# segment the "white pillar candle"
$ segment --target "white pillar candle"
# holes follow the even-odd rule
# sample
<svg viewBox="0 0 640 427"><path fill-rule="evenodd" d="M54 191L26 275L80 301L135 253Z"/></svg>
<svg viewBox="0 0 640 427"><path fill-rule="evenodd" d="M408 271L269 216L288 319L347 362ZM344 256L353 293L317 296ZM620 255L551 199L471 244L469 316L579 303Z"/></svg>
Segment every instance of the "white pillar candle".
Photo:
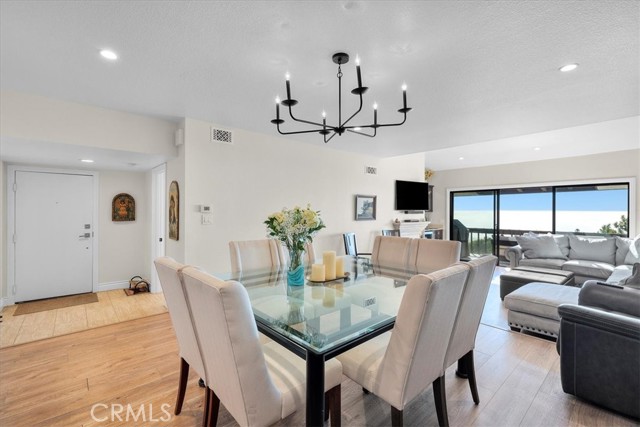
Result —
<svg viewBox="0 0 640 427"><path fill-rule="evenodd" d="M344 271L344 260L342 257L338 257L337 259L336 257L336 273L335 271L336 277L343 277L345 276Z"/></svg>
<svg viewBox="0 0 640 427"><path fill-rule="evenodd" d="M336 251L324 251L323 254L323 263L325 267L325 280L334 280L336 277Z"/></svg>
<svg viewBox="0 0 640 427"><path fill-rule="evenodd" d="M320 281L324 281L325 279L325 265L323 264L312 264L311 276L310 280L313 281L319 282Z"/></svg>

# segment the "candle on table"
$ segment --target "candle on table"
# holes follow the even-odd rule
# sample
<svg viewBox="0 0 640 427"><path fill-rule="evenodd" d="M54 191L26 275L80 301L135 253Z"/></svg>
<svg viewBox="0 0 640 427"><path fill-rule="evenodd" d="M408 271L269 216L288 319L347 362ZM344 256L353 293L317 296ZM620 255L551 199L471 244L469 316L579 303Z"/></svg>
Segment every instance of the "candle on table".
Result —
<svg viewBox="0 0 640 427"><path fill-rule="evenodd" d="M324 251L323 254L323 263L325 267L325 280L334 280L336 277L336 251Z"/></svg>
<svg viewBox="0 0 640 427"><path fill-rule="evenodd" d="M344 260L342 257L338 257L337 259L336 257L336 266L335 271L336 277L343 277L345 276L344 271Z"/></svg>
<svg viewBox="0 0 640 427"><path fill-rule="evenodd" d="M316 282L325 280L325 265L323 264L312 264L311 277L310 281L316 281Z"/></svg>

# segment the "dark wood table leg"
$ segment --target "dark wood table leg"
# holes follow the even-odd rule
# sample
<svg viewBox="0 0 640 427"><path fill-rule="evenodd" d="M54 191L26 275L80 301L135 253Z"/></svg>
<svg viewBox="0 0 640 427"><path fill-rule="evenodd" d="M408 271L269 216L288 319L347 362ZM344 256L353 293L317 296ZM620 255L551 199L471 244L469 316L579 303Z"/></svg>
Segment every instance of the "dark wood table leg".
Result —
<svg viewBox="0 0 640 427"><path fill-rule="evenodd" d="M308 351L306 359L307 384L306 395L306 427L322 427L324 423L325 400L324 395L324 356Z"/></svg>

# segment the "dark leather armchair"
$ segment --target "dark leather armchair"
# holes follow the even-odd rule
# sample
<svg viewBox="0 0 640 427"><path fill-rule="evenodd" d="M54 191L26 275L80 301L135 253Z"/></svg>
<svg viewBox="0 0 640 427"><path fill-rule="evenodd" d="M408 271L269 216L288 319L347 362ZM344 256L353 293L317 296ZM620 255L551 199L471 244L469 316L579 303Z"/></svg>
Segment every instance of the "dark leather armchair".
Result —
<svg viewBox="0 0 640 427"><path fill-rule="evenodd" d="M600 284L595 281L587 281L580 292L578 305L566 304L558 306L561 319L558 347L561 364L561 383L564 391L577 397L631 417L640 418L640 290L631 288Z"/></svg>

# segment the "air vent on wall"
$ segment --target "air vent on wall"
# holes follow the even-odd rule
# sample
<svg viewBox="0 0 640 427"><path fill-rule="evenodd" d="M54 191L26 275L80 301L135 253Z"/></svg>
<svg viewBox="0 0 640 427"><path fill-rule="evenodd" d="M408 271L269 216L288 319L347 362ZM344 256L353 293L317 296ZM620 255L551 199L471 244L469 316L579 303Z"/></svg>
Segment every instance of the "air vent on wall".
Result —
<svg viewBox="0 0 640 427"><path fill-rule="evenodd" d="M217 129L212 127L211 130L211 140L212 142L216 142L228 144L233 144L232 136L232 132L227 130Z"/></svg>
<svg viewBox="0 0 640 427"><path fill-rule="evenodd" d="M365 167L365 174L377 175L377 169L376 167L366 166Z"/></svg>

